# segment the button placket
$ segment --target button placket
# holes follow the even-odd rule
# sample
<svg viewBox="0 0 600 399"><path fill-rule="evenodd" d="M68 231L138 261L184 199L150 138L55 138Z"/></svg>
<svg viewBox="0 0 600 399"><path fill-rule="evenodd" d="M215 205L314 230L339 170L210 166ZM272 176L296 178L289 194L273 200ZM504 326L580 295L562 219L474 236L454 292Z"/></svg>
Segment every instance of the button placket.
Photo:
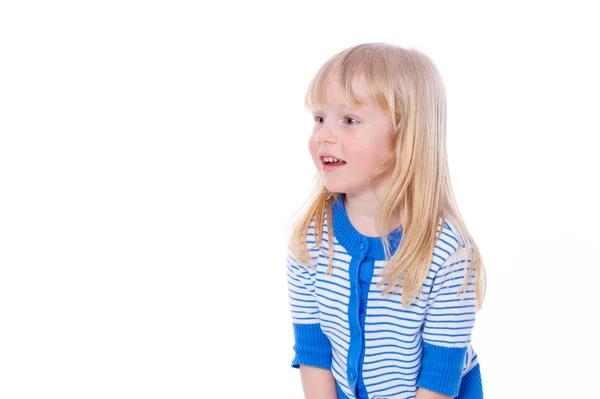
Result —
<svg viewBox="0 0 600 399"><path fill-rule="evenodd" d="M372 260L367 257L371 255L371 243L364 237L358 247L358 254L360 258L357 276L357 285L358 289L356 293L358 306L358 318L355 331L357 335L352 338L359 342L357 350L358 362L356 370L356 380L352 382L352 383L357 395L366 393L365 390L364 382L360 382L359 374L361 369L362 352L364 348L363 336L362 332L364 327L362 324L361 314L363 307L364 296L368 294L369 290L369 285L367 282L363 287L363 282L366 278L365 275L372 273Z"/></svg>
<svg viewBox="0 0 600 399"><path fill-rule="evenodd" d="M350 389L355 392L358 379L358 372L360 356L363 344L361 331L362 332L359 313L361 299L360 272L360 266L363 261L368 251L367 243L363 241L355 248L357 248L350 265L350 277L351 281L350 302L349 312L348 316L349 320L350 346L348 354L347 376Z"/></svg>
<svg viewBox="0 0 600 399"><path fill-rule="evenodd" d="M367 242L363 240L360 244L359 247L359 252L361 257L364 257L368 250L368 244Z"/></svg>
<svg viewBox="0 0 600 399"><path fill-rule="evenodd" d="M353 368L349 372L349 376L351 380L355 380L356 378L356 373Z"/></svg>

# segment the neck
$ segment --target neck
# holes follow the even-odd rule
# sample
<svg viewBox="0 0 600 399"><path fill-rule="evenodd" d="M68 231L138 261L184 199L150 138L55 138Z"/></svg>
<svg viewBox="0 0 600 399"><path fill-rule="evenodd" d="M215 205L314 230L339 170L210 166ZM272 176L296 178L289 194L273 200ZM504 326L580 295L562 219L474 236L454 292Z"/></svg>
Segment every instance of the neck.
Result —
<svg viewBox="0 0 600 399"><path fill-rule="evenodd" d="M375 220L380 201L380 197L373 192L364 192L359 194L351 193L345 193L345 207L348 213L351 213L355 216L364 219L368 219Z"/></svg>
<svg viewBox="0 0 600 399"><path fill-rule="evenodd" d="M400 225L400 221L398 217L392 217L385 232L378 231L377 220L376 220L378 208L384 195L384 190L381 188L360 193L345 193L344 206L349 219L357 231L366 236L379 236L389 233Z"/></svg>
<svg viewBox="0 0 600 399"><path fill-rule="evenodd" d="M390 177L389 173L378 177L370 188L357 193L353 193L351 192L345 193L345 201L346 209L352 212L356 216L365 219L375 220L378 207L386 192L386 189L389 184Z"/></svg>

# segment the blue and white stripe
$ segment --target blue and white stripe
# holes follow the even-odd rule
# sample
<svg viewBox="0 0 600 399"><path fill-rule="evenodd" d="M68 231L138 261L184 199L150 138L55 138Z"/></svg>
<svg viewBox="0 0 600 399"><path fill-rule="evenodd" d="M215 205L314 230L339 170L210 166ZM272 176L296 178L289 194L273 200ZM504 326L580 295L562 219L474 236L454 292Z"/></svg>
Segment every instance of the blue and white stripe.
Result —
<svg viewBox="0 0 600 399"><path fill-rule="evenodd" d="M434 249L433 258L427 279L415 301L406 309L401 302L401 293L390 297L384 297L377 286L386 261L375 259L373 277L368 295L364 328L364 356L362 376L370 398L381 397L398 399L415 397L420 372L423 366L423 354L424 348L466 348L466 354L461 355L462 368L459 372L462 378L478 364L477 356L470 344L475 319L476 301L474 282L470 282L463 296L459 297L457 293L464 281L468 257L468 249L461 245L453 225L446 221L441 236ZM348 357L352 332L348 314L352 287L349 276L349 271L352 255L334 238L334 264L332 277L326 274L328 262L329 246L326 224L322 246L309 251L316 270L297 263L289 250L287 259L290 306L293 323L297 325L318 325L330 345L332 372L341 390L349 398L356 397L348 381ZM315 244L314 221L306 235L309 247Z"/></svg>

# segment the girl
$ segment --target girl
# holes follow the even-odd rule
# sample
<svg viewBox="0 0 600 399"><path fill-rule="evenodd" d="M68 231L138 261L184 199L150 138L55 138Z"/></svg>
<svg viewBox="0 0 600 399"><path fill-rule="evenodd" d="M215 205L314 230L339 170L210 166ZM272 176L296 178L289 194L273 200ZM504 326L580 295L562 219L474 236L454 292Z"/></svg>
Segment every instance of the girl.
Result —
<svg viewBox="0 0 600 399"><path fill-rule="evenodd" d="M295 341L292 367L299 368L306 399L483 398L478 358L470 344L475 315L483 300L485 283L484 268L480 254L459 213L451 187L446 150L446 111L444 87L436 67L422 52L382 43L366 43L347 49L333 56L319 70L309 85L305 103L313 114L315 123L308 147L317 171L316 190L291 231L287 261L289 294Z"/></svg>

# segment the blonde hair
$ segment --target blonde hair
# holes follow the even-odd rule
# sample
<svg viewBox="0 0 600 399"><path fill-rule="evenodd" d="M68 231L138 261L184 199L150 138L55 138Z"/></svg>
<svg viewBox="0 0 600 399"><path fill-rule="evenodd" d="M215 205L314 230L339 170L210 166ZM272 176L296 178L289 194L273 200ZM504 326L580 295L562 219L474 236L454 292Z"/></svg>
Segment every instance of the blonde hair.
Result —
<svg viewBox="0 0 600 399"><path fill-rule="evenodd" d="M392 156L375 171L373 178L391 172L389 186L379 205L377 216L378 231L383 232L382 239L387 261L379 287L384 286L383 294L393 292L398 287L402 287L402 304L408 307L417 296L428 275L433 257L433 249L447 221L451 222L472 256L466 271L467 276L462 291L474 278L478 310L483 302L485 291L485 271L480 252L468 231L456 204L450 180L446 147L446 97L441 77L433 62L420 51L384 43L365 43L340 51L324 63L310 82L304 103L311 111L326 101L325 88L329 78L336 82L348 104L355 107L361 104L352 88L353 81L359 73L365 77L370 97L382 110L391 116L393 127ZM314 221L315 249L321 245L327 215L332 215L332 204L340 194L330 192L317 173L314 190L293 226L290 237L290 250L299 263L310 266L311 261L306 239L307 232ZM387 228L392 217L402 221L402 238L396 253L390 254ZM331 275L333 264L333 224L328 222L329 261L327 273Z"/></svg>

